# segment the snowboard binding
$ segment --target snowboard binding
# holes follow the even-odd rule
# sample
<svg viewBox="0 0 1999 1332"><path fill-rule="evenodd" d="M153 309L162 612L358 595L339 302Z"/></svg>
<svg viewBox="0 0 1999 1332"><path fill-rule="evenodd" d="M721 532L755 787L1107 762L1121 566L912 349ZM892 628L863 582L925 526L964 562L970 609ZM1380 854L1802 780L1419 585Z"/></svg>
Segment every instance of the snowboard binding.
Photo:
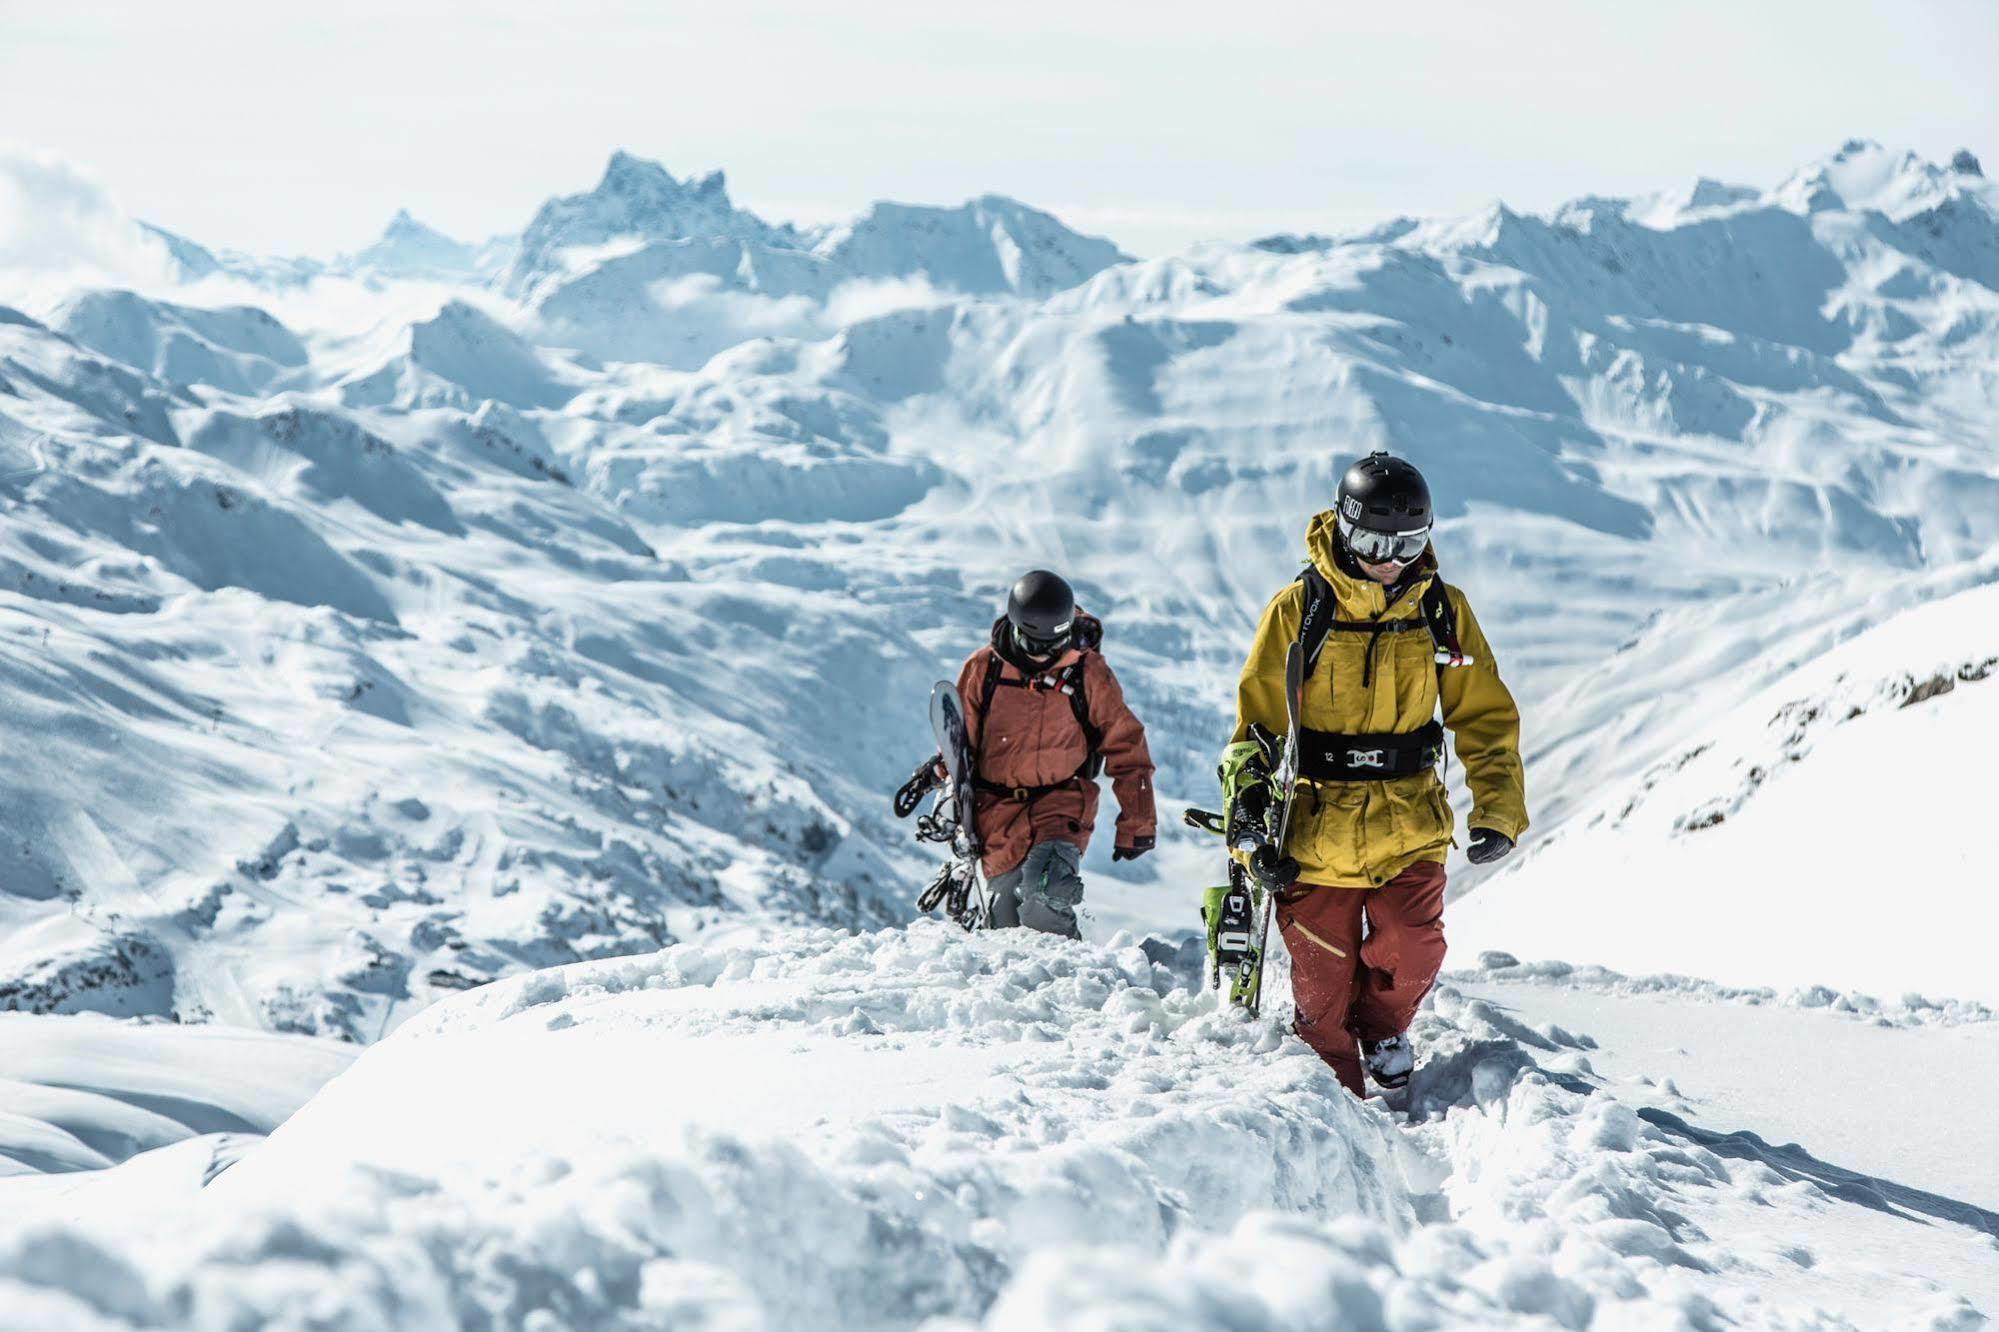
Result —
<svg viewBox="0 0 1999 1332"><path fill-rule="evenodd" d="M1203 916L1207 934L1208 986L1226 990L1228 1002L1255 1014L1259 1008L1264 942L1259 926L1266 893L1236 866L1232 865L1229 884L1204 889Z"/></svg>
<svg viewBox="0 0 1999 1332"><path fill-rule="evenodd" d="M975 870L956 859L945 862L917 902L918 909L926 914L942 905L947 917L968 931L982 928L986 925L984 904L977 901L974 891Z"/></svg>

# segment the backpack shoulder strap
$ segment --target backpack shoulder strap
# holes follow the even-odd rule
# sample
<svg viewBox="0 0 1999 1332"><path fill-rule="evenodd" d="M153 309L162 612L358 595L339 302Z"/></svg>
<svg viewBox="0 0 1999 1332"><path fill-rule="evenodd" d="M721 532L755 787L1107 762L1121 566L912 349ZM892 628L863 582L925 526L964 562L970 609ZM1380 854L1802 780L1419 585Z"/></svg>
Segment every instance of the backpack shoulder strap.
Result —
<svg viewBox="0 0 1999 1332"><path fill-rule="evenodd" d="M982 686L981 705L982 731L984 717L989 710L1000 682L1004 662L996 651L989 655Z"/></svg>
<svg viewBox="0 0 1999 1332"><path fill-rule="evenodd" d="M1464 655L1457 636L1455 611L1449 599L1448 588L1440 576L1433 575L1421 598L1420 610L1437 650L1437 660L1440 667L1464 664Z"/></svg>
<svg viewBox="0 0 1999 1332"><path fill-rule="evenodd" d="M1086 740L1091 756L1097 755L1101 747L1101 734L1090 718L1085 685L1087 674L1087 654L1063 672L1063 685L1068 697L1076 720Z"/></svg>
<svg viewBox="0 0 1999 1332"><path fill-rule="evenodd" d="M1080 658L1063 672L1062 686L1069 699L1075 719L1085 739L1088 752L1076 775L1085 780L1094 780L1103 770L1104 760L1101 752L1102 736L1090 717L1085 684L1089 653L1085 652Z"/></svg>
<svg viewBox="0 0 1999 1332"><path fill-rule="evenodd" d="M1309 677L1326 639L1337 610L1336 601L1329 583L1314 565L1306 565L1297 581L1304 591L1298 642L1301 648L1304 675Z"/></svg>

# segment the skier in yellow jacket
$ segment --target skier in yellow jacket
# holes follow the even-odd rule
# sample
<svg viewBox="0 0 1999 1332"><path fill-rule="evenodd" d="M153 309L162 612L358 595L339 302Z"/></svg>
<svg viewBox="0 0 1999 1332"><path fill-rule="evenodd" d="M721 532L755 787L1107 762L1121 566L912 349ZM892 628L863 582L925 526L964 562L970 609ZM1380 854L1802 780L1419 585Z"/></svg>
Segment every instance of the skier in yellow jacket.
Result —
<svg viewBox="0 0 1999 1332"><path fill-rule="evenodd" d="M1434 513L1427 484L1414 465L1379 451L1353 465L1341 481L1336 508L1312 519L1305 537L1312 565L1268 603L1241 676L1232 754L1239 754L1254 722L1280 735L1288 728L1284 665L1292 643L1304 644L1308 673L1302 687L1300 774L1284 847L1258 846L1248 856L1249 871L1277 896L1276 920L1292 961L1298 1031L1356 1095L1363 1094L1362 1067L1383 1087L1403 1086L1414 1065L1406 1028L1443 963L1444 860L1453 840L1453 816L1436 769L1449 726L1473 797L1468 854L1476 864L1497 860L1511 850L1527 825L1517 709L1463 592L1443 584L1429 538Z"/></svg>

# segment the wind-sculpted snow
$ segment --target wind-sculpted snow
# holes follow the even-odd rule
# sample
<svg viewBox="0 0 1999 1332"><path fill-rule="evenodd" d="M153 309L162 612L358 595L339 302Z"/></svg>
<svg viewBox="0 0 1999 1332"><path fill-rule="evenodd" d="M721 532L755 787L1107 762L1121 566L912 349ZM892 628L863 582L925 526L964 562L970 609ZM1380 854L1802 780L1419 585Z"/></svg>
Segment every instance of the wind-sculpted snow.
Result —
<svg viewBox="0 0 1999 1332"><path fill-rule="evenodd" d="M989 196L955 209L883 204L850 225L807 232L738 209L718 175L689 181L620 154L594 189L549 202L520 234L474 252L400 218L380 246L336 261L252 261L161 238L193 285L69 292L0 321L0 748L24 757L0 778L0 931L58 943L0 951L0 981L27 1007L75 1007L80 979L104 978L103 1007L376 1037L436 994L532 967L658 946L721 919L765 912L863 926L899 918L926 868L883 798L929 748L919 700L982 640L1012 576L1038 565L1070 575L1148 732L1167 804L1207 802L1245 644L1263 604L1300 566L1300 534L1348 459L1374 446L1404 451L1436 479L1444 570L1468 591L1525 711L1533 845L1694 745L1701 724L1892 611L1988 580L1999 529L1999 458L1992 450L1999 306L1983 257L1999 242L1991 185L1973 171L1854 144L1774 191L1714 184L1647 200L1584 200L1541 218L1506 211L1133 261L1025 206ZM1190 926L1212 846L1173 837L1138 867L1087 866L1107 918Z"/></svg>
<svg viewBox="0 0 1999 1332"><path fill-rule="evenodd" d="M8 1013L0 1020L0 1177L0 1210L18 1216L35 1200L55 1197L70 1186L96 1188L103 1182L88 1176L135 1156L202 1135L266 1135L352 1060L352 1048L329 1041L212 1026L131 1025L90 1017L62 1017Z"/></svg>
<svg viewBox="0 0 1999 1332"><path fill-rule="evenodd" d="M1446 987L1418 1026L1429 1059L1412 1093L1416 1125L1341 1094L1324 1065L1273 1021L1248 1021L1183 988L1128 939L1106 947L927 923L878 933L732 931L665 951L513 978L436 1006L366 1053L300 1112L203 1188L174 1159L151 1172L151 1186L80 1195L69 1220L0 1227L0 1326L279 1326L304 1315L330 1327L799 1328L1353 1328L1672 1326L1969 1327L1977 1316L1944 1278L1975 1274L1990 1239L1958 1221L1924 1228L1719 1148L1598 1086L1587 1036L1530 1024Z"/></svg>
<svg viewBox="0 0 1999 1332"><path fill-rule="evenodd" d="M1985 942L1999 924L1982 842L1990 792L1965 774L1968 756L1999 728L1999 587L1987 582L1896 615L1780 677L1776 683L1694 728L1669 755L1631 780L1597 791L1557 833L1525 849L1520 861L1452 909L1457 942L1537 958L1566 955L1628 970L1675 971L1697 956L1702 974L1734 986L1780 985L1821 1004L1853 1007L1881 1021L1939 1021L1986 1016L1999 999ZM1606 891L1626 900L1666 904L1641 932L1621 929L1601 907ZM1841 996L1854 990L1904 997L1888 1004Z"/></svg>
<svg viewBox="0 0 1999 1332"><path fill-rule="evenodd" d="M1502 951L1479 953L1475 970L1446 971L1444 979L1472 983L1531 984L1624 997L1669 997L1675 1000L1823 1010L1877 1026L1894 1028L1945 1027L1999 1021L1999 1012L1979 1003L1951 998L1933 999L1914 991L1889 1000L1854 991L1841 992L1824 985L1803 986L1782 993L1770 986L1745 987L1723 985L1702 978L1671 974L1628 975L1594 964L1579 966L1556 960L1525 962Z"/></svg>

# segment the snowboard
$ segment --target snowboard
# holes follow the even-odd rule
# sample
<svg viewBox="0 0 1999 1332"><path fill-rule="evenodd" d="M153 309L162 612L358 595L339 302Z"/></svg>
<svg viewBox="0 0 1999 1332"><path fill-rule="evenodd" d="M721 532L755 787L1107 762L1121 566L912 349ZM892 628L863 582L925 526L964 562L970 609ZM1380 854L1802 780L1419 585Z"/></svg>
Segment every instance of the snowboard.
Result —
<svg viewBox="0 0 1999 1332"><path fill-rule="evenodd" d="M965 720L957 690L951 682L937 682L930 699L930 718L939 753L947 774L931 813L919 824L919 835L928 840L947 842L953 855L918 902L919 910L930 911L942 904L949 917L968 930L987 927L990 913L981 888L979 873L980 846L976 830L972 759Z"/></svg>

